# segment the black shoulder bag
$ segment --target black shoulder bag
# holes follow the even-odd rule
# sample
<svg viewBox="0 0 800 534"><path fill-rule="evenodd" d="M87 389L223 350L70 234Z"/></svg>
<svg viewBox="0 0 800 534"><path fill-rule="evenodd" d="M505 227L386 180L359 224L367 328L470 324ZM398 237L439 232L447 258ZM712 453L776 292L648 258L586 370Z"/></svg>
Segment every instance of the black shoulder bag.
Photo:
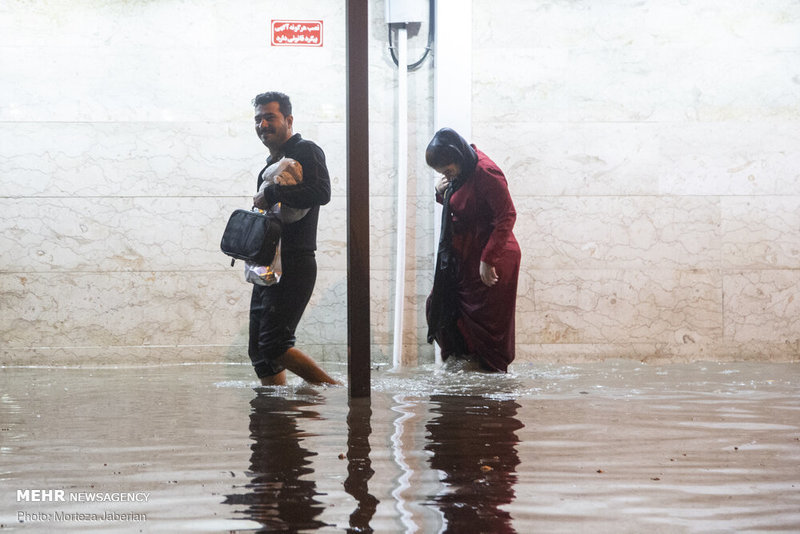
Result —
<svg viewBox="0 0 800 534"><path fill-rule="evenodd" d="M246 261L253 264L266 266L271 264L275 256L277 247L281 236L282 224L277 214L270 211L266 212L255 209L251 210L237 209L231 214L223 234L220 245L221 251L232 258L231 265L238 259Z"/></svg>

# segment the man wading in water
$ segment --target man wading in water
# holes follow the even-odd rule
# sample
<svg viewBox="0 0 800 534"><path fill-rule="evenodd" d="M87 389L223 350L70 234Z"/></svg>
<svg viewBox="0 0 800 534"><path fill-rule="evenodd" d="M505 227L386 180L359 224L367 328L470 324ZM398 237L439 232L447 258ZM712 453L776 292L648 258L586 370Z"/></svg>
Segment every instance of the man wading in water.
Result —
<svg viewBox="0 0 800 534"><path fill-rule="evenodd" d="M287 95L277 92L267 92L256 96L253 101L256 133L270 152L265 168L285 157L295 160L302 167L302 182L292 185L269 184L262 191L263 169L259 175L254 205L262 209L268 209L279 202L288 207L308 210L307 214L296 222L284 223L281 238L281 253L282 275L279 282L271 286L254 285L250 308L249 345L248 353L262 385L282 385L286 383L286 368L312 384L341 384L330 376L310 357L295 347L295 331L313 291L317 273L315 254L319 208L330 201L330 181L323 151L318 145L292 132L293 119L290 99Z"/></svg>

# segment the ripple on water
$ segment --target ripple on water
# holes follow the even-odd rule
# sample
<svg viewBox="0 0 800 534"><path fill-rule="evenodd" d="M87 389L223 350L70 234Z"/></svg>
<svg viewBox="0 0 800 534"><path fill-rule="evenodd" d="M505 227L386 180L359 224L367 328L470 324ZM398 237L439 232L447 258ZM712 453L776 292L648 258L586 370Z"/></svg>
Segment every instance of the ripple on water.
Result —
<svg viewBox="0 0 800 534"><path fill-rule="evenodd" d="M594 532L800 531L800 389L796 365L727 364L645 365L634 361L579 365L517 364L506 374L487 374L456 366L372 370L372 398L361 402L347 398L347 387L311 387L294 378L287 386L260 387L248 366L186 366L143 369L0 369L4 387L0 401L0 452L3 487L48 487L79 491L148 491L149 502L114 507L148 514L143 531L156 532L275 529L320 531L521 532L527 531L572 532L591 524ZM16 525L16 511L54 511L53 503L21 503L0 498L0 524ZM58 524L65 532L106 531L129 524ZM103 510L104 506L73 503L67 511ZM347 378L341 367L330 365L337 379Z"/></svg>

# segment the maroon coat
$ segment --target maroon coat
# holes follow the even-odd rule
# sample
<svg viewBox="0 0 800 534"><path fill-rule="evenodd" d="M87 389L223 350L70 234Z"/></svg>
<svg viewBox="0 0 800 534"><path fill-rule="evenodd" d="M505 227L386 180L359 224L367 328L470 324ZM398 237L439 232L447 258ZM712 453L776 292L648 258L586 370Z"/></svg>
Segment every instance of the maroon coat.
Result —
<svg viewBox="0 0 800 534"><path fill-rule="evenodd" d="M479 157L474 173L452 195L449 203L453 233L452 248L460 266L458 280L459 312L458 327L466 343L468 353L477 355L485 366L493 370L505 371L515 357L515 322L516 296L521 254L519 245L513 233L516 213L504 174L492 160L472 145ZM481 260L495 267L499 280L492 288L484 285L480 277L479 269ZM453 348L442 346L442 354L445 359L453 353Z"/></svg>

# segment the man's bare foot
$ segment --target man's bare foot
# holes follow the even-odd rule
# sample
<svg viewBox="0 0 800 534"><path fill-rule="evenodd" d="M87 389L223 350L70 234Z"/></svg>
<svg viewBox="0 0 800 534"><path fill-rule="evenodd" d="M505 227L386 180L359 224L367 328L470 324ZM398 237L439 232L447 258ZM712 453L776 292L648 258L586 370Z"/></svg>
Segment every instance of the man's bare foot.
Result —
<svg viewBox="0 0 800 534"><path fill-rule="evenodd" d="M278 359L279 363L308 382L317 385L323 384L332 385L344 385L336 380L329 375L310 357L298 349L294 348L290 348Z"/></svg>

